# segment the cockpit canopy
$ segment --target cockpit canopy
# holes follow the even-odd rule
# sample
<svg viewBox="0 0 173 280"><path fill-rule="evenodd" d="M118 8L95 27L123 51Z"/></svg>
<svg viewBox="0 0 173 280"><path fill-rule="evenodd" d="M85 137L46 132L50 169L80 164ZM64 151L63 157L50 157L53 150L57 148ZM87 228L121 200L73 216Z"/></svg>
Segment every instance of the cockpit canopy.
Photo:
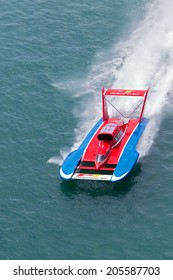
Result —
<svg viewBox="0 0 173 280"><path fill-rule="evenodd" d="M105 155L101 154L97 154L96 157L96 162L100 162L100 163L105 161L106 157Z"/></svg>

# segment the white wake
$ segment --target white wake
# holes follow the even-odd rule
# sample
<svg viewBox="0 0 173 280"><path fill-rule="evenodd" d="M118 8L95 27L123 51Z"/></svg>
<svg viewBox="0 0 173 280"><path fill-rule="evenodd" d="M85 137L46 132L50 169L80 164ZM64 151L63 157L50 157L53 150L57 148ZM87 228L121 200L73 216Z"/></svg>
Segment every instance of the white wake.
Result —
<svg viewBox="0 0 173 280"><path fill-rule="evenodd" d="M145 18L131 34L124 40L115 45L110 49L96 55L96 59L89 73L85 83L86 86L85 91L90 93L88 101L85 105L85 109L82 113L79 107L78 113L82 122L82 126L80 126L80 135L76 134L75 144L72 149L78 147L84 137L101 115L101 88L104 84L105 87L133 89L145 89L150 87L150 90L146 106L145 114L150 120L141 141L137 147L142 156L146 155L153 142L159 128L160 123L164 110L166 104L170 102L173 94L172 88L173 82L173 22L172 18L173 2L170 0L156 0L150 5ZM60 165L67 153L64 153L61 158L57 163Z"/></svg>

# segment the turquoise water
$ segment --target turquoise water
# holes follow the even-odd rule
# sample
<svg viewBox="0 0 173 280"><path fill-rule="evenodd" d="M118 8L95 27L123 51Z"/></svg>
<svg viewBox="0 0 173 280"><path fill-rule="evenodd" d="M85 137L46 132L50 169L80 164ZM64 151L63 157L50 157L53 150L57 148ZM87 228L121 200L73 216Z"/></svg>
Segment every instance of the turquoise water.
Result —
<svg viewBox="0 0 173 280"><path fill-rule="evenodd" d="M1 137L0 146L1 150L0 165L1 172L0 221L0 259L173 259L173 221L173 191L172 187L173 179L172 171L173 167L172 120L173 43L171 1L156 1L157 5L151 1L124 0L80 1L26 1L0 1L1 13L0 29L1 39L0 63L1 101ZM106 87L143 88L150 86L150 93L145 114L151 119L148 128L139 146L141 158L130 176L120 183L77 181L68 182L61 179L59 175L60 166L64 158L73 147L78 146L83 137L100 116L100 93L102 85Z"/></svg>

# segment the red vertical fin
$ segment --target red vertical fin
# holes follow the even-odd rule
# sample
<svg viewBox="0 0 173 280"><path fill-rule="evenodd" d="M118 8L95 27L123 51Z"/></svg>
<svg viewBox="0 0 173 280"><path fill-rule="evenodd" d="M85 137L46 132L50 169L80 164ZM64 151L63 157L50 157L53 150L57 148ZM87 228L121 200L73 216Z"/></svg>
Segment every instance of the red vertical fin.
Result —
<svg viewBox="0 0 173 280"><path fill-rule="evenodd" d="M149 88L148 88L145 94L144 100L141 112L139 120L139 122L141 122L144 110L147 97L149 90Z"/></svg>
<svg viewBox="0 0 173 280"><path fill-rule="evenodd" d="M108 118L107 104L105 100L105 90L103 86L102 91L102 115L103 121L107 120Z"/></svg>

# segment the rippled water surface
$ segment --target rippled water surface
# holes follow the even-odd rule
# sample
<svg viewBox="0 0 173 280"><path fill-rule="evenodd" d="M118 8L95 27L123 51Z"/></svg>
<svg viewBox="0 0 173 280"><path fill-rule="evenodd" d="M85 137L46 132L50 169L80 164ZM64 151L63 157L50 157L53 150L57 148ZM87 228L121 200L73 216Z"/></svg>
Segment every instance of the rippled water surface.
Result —
<svg viewBox="0 0 173 280"><path fill-rule="evenodd" d="M17 0L0 2L0 61L1 107L0 146L1 150L0 165L1 172L0 221L0 259L173 259L173 254L173 179L172 104L173 92L172 88L173 76L173 34L172 11L173 5L170 0L150 1L124 0L78 1ZM142 88L151 87L145 114L151 119L139 147L141 157L133 171L124 181L114 184L108 182L82 181L63 181L59 175L60 166L64 158L70 150L77 146L101 114L100 94L102 85L107 87Z"/></svg>

